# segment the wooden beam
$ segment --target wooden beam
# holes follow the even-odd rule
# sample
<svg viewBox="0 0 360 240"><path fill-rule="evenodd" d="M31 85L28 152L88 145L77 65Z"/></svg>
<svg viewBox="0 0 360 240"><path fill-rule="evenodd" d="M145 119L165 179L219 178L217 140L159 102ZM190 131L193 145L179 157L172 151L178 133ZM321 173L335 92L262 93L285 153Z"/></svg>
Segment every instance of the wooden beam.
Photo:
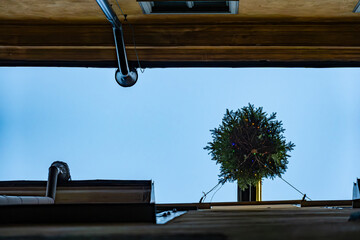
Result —
<svg viewBox="0 0 360 240"><path fill-rule="evenodd" d="M214 206L240 206L275 205L287 205L289 204L294 205L298 205L302 207L315 207L338 206L352 206L352 200L328 200L316 201L318 200L313 201L291 200L280 200L278 201L262 201L240 202L223 202L201 203L186 203L156 204L157 209L166 210L170 210L175 208L178 209L190 209L188 210L197 209L209 209Z"/></svg>
<svg viewBox="0 0 360 240"><path fill-rule="evenodd" d="M282 62L286 63L307 62L343 62L358 65L360 61L360 24L356 22L260 22L256 23L196 24L184 24L134 25L134 37L139 58L141 62L146 62L148 67L159 62L181 62L185 63L198 62L204 62L213 64L225 62L239 63L246 62ZM114 44L110 25L32 25L28 26L7 24L0 26L0 62L2 66L11 65L17 62L37 63L35 62L69 62L76 67L76 62L91 66L113 67L116 60ZM125 39L129 62L137 63L131 27L124 25Z"/></svg>
<svg viewBox="0 0 360 240"><path fill-rule="evenodd" d="M337 206L337 207L348 206L346 207L352 206L352 200L324 200L322 201L302 201L301 203L301 207L326 207Z"/></svg>
<svg viewBox="0 0 360 240"><path fill-rule="evenodd" d="M338 23L334 22L312 23L295 23L261 22L263 23L225 24L186 24L178 25L174 24L134 25L134 36L137 46L150 47L226 46L296 46L300 47L304 46L319 47L353 47L360 46L360 22ZM42 25L42 24L26 26L27 25L0 25L0 46L70 46L99 47L114 46L112 31L110 24L100 25ZM124 25L124 34L125 42L128 46L133 45L132 30L128 25Z"/></svg>
<svg viewBox="0 0 360 240"><path fill-rule="evenodd" d="M84 203L151 203L152 185L151 181L107 180L88 180L86 181L71 181L63 183L59 182L56 193L55 204ZM46 187L47 181L0 181L0 195L19 196L45 196Z"/></svg>
<svg viewBox="0 0 360 240"><path fill-rule="evenodd" d="M300 204L302 200L283 200L279 201L263 201L241 202L223 202L201 203L177 203L165 204L167 203L161 204L156 204L157 209L165 210L178 209L190 209L188 210L197 209L209 209L213 206L239 206L260 205L267 205L296 204Z"/></svg>
<svg viewBox="0 0 360 240"><path fill-rule="evenodd" d="M33 224L76 223L152 223L156 223L155 204L144 203L128 204L66 204L44 205L14 205L0 206L0 225L13 224Z"/></svg>

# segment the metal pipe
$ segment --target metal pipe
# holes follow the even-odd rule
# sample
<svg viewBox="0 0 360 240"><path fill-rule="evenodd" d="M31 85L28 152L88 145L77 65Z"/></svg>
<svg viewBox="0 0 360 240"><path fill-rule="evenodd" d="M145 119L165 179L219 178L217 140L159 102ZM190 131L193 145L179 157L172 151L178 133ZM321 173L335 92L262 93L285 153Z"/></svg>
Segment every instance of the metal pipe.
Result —
<svg viewBox="0 0 360 240"><path fill-rule="evenodd" d="M126 53L124 41L123 36L122 28L113 27L113 32L115 43L118 62L118 68L123 75L128 75L129 71L129 68Z"/></svg>
<svg viewBox="0 0 360 240"><path fill-rule="evenodd" d="M106 17L111 24L116 27L119 28L121 27L121 23L116 14L113 10L108 1L106 0L96 0L96 1Z"/></svg>
<svg viewBox="0 0 360 240"><path fill-rule="evenodd" d="M137 82L138 76L136 69L134 69L130 70L128 63L127 57L124 40L123 36L122 27L120 28L113 27L113 33L115 42L117 58L118 60L118 69L115 74L115 78L118 84L123 87L131 87Z"/></svg>
<svg viewBox="0 0 360 240"><path fill-rule="evenodd" d="M28 204L32 205L49 204L54 204L54 199L53 199L49 197L45 197L25 196L10 196L0 195L0 205L23 205Z"/></svg>
<svg viewBox="0 0 360 240"><path fill-rule="evenodd" d="M70 172L68 165L65 162L57 161L53 162L49 169L48 179L46 191L46 197L28 196L10 196L0 195L0 205L13 205L36 204L34 205L43 204L54 204L56 193L57 182L69 181L71 177Z"/></svg>
<svg viewBox="0 0 360 240"><path fill-rule="evenodd" d="M113 29L113 33L115 42L117 59L118 63L118 68L115 74L115 78L118 84L123 87L131 87L137 82L138 76L137 72L135 68L130 69L128 62L123 35L122 25L116 14L107 0L96 0L101 9L108 20L112 25Z"/></svg>
<svg viewBox="0 0 360 240"><path fill-rule="evenodd" d="M59 169L57 167L53 166L52 165L49 169L48 179L46 191L46 197L49 197L55 200L56 193L57 181L59 173Z"/></svg>
<svg viewBox="0 0 360 240"><path fill-rule="evenodd" d="M46 197L49 197L55 200L57 183L58 181L62 182L70 180L71 176L70 175L70 171L68 166L65 162L58 161L54 162L53 162L49 169L48 179L46 193Z"/></svg>

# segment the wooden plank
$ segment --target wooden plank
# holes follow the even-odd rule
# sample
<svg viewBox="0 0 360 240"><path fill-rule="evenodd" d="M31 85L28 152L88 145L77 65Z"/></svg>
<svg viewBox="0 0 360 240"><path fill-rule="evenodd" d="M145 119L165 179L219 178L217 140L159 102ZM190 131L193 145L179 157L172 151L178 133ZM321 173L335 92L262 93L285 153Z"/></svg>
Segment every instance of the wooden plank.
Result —
<svg viewBox="0 0 360 240"><path fill-rule="evenodd" d="M138 187L151 188L151 184L152 184L151 180L103 180L98 179L94 180L72 180L65 182L58 182L58 187L117 187L115 186L122 187ZM18 181L10 180L12 181L0 181L0 188L3 187L19 188L26 187L46 187L47 181L18 180Z"/></svg>
<svg viewBox="0 0 360 240"><path fill-rule="evenodd" d="M348 207L352 206L352 200L325 200L321 201L302 201L301 203L301 207L320 207L318 206L325 207L330 207L335 206L340 207L344 206Z"/></svg>
<svg viewBox="0 0 360 240"><path fill-rule="evenodd" d="M184 203L158 204L156 206L157 208L163 210L182 209L186 209L186 208L190 209L194 208L195 209L209 209L213 206L245 206L266 205L274 205L295 204L300 204L302 200L282 200L278 201L262 201L240 202L223 202L201 203Z"/></svg>
<svg viewBox="0 0 360 240"><path fill-rule="evenodd" d="M109 180L90 180L88 181L72 181L64 183L59 183L57 190L55 201L55 204L86 203L150 203L151 199L151 181L131 181ZM0 181L0 195L19 196L45 196L46 185L46 181Z"/></svg>
<svg viewBox="0 0 360 240"><path fill-rule="evenodd" d="M134 35L137 47L158 47L225 46L229 47L234 46L296 46L300 47L304 46L333 47L353 47L360 46L360 26L359 22L340 23L333 22L313 23L287 23L257 22L259 23L215 24L192 24L178 25L172 24L150 25L134 25ZM112 34L112 30L109 24L101 25L13 25L0 25L0 46L17 46L21 47L28 46L42 46L73 47L77 46L84 47L110 47L114 46L114 42ZM124 35L126 45L130 47L133 43L132 32L129 26L124 25Z"/></svg>
<svg viewBox="0 0 360 240"><path fill-rule="evenodd" d="M276 239L283 240L291 238L296 240L305 239L325 239L329 240L344 239L357 239L360 233L359 224L348 222L350 214L358 210L346 208L342 209L308 208L297 208L290 206L285 206L263 205L261 209L259 206L251 206L238 208L232 207L228 209L214 210L191 211L175 219L169 223L164 225L144 224L106 224L102 223L98 224L68 224L46 225L30 225L0 226L0 239L13 240L25 239L29 240L42 239L58 239L67 240L84 239L101 240L106 239L110 240L121 239L128 240L141 239L148 240L152 239L187 240L203 239L210 240L222 240L249 239L253 240Z"/></svg>
<svg viewBox="0 0 360 240"><path fill-rule="evenodd" d="M2 0L0 3L0 21L9 19L13 20L17 19L24 22L31 20L38 20L48 22L56 22L95 21L106 21L101 11L94 0L80 0L76 1L70 0L29 0L25 1L9 0ZM236 22L245 17L258 18L265 17L280 17L284 18L289 16L297 18L304 17L330 17L334 18L347 17L355 18L359 17L351 12L356 4L356 0L319 0L297 1L279 0L275 1L263 0L240 0L239 14L232 17ZM204 17L199 18L195 15L189 16L156 16L152 17L144 16L137 1L121 0L117 0L125 13L129 15L129 19L139 19L140 22L149 21L156 19L164 21L171 19L178 22L185 18L189 21L196 22ZM206 19L213 18L209 21L220 21L228 18L221 16L206 15ZM109 0L114 6L115 11L120 12L117 8L114 0Z"/></svg>
<svg viewBox="0 0 360 240"><path fill-rule="evenodd" d="M210 203L212 207L213 206L240 206L245 205L249 206L258 205L286 205L300 204L301 200L280 200L276 201L258 201L240 202L216 202Z"/></svg>
<svg viewBox="0 0 360 240"><path fill-rule="evenodd" d="M103 222L108 223L115 223L124 222L129 223L133 222L148 223L156 223L155 212L155 204L137 204L66 204L44 205L18 205L0 206L0 224L34 224L75 223L99 223Z"/></svg>
<svg viewBox="0 0 360 240"><path fill-rule="evenodd" d="M289 62L360 62L360 24L356 22L339 23L327 22L306 23L302 22L295 23L263 22L254 24L244 23L212 25L207 24L177 25L171 24L155 25L134 25L135 37L139 59L143 62L148 62L147 66L151 67L151 61L155 65L159 62L211 62L215 67L217 62L238 62L240 66L242 62L250 61ZM84 65L114 67L116 60L114 45L110 25L40 25L25 26L24 25L0 25L0 62L2 66L11 65L20 61L31 63L51 61L76 66L76 61ZM132 34L129 27L125 25L125 38L129 62L137 63L137 59L134 49Z"/></svg>
<svg viewBox="0 0 360 240"><path fill-rule="evenodd" d="M341 206L352 206L352 200L333 200L313 201L291 200L280 200L278 201L262 201L240 202L223 202L201 203L182 203L160 204L156 204L157 208L162 210L181 209L189 208L198 209L209 209L212 207L225 206L254 206L277 205L298 205L302 207L312 207Z"/></svg>
<svg viewBox="0 0 360 240"><path fill-rule="evenodd" d="M330 48L324 47L250 47L206 47L200 48L182 47L166 47L160 48L150 47L137 48L139 58L141 61L154 62L159 62L172 61L177 62L181 61L188 62L214 62L215 66L217 61L231 61L235 62L250 61L285 61L289 62L304 61L360 61L360 47L334 47ZM3 66L10 65L12 61L55 61L62 62L71 61L76 66L76 61L89 62L89 65L102 66L102 62L116 61L115 56L115 52L112 47L108 48L50 48L43 47L39 48L27 47L0 47L0 60ZM128 57L130 61L137 63L134 50L128 47Z"/></svg>

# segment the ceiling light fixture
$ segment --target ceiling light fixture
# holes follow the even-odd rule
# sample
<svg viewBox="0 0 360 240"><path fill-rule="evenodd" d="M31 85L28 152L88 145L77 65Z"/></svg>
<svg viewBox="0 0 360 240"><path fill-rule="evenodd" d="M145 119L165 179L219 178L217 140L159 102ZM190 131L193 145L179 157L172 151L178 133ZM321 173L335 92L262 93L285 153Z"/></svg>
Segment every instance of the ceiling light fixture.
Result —
<svg viewBox="0 0 360 240"><path fill-rule="evenodd" d="M107 0L96 0L96 1L105 15L108 20L112 25L116 49L118 65L118 69L117 69L115 74L115 78L118 84L123 87L131 87L136 83L138 78L138 74L135 68L130 69L127 57L123 35L122 25L116 14L112 8Z"/></svg>

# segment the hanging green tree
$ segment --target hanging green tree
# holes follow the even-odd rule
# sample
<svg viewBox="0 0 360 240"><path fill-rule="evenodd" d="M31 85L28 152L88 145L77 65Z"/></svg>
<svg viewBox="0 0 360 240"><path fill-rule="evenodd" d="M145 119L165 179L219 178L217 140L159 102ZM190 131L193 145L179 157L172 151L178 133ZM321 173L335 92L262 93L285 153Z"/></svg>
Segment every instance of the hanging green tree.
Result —
<svg viewBox="0 0 360 240"><path fill-rule="evenodd" d="M291 141L287 143L282 133L285 131L281 121L276 120L276 112L269 115L263 111L262 107L256 108L250 104L236 111L227 110L219 127L212 130L210 129L213 139L204 149L208 151L214 161L220 165L220 169L219 182L221 183L237 181L240 188L246 189L248 185L254 185L263 178L273 178L282 174L287 170L288 154L295 146Z"/></svg>

